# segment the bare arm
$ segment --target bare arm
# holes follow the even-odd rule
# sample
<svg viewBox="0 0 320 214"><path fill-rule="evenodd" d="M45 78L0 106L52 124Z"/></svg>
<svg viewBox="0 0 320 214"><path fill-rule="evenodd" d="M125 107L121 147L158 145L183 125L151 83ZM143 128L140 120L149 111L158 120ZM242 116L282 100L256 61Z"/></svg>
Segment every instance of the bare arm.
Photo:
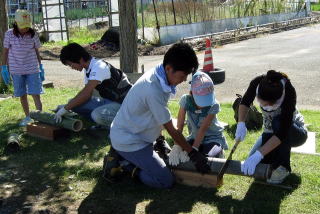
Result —
<svg viewBox="0 0 320 214"><path fill-rule="evenodd" d="M249 108L245 105L241 104L239 105L238 116L238 122L245 122L247 115L249 111Z"/></svg>
<svg viewBox="0 0 320 214"><path fill-rule="evenodd" d="M8 48L4 48L3 53L3 63L4 65L8 65L8 57L9 49Z"/></svg>
<svg viewBox="0 0 320 214"><path fill-rule="evenodd" d="M273 135L259 150L263 156L267 155L269 153L274 149L281 144L281 142L279 138L277 136Z"/></svg>
<svg viewBox="0 0 320 214"><path fill-rule="evenodd" d="M185 138L180 131L173 126L172 120L171 120L163 125L169 134L173 139L176 144L177 144L184 150L188 153L192 151L192 147L187 143Z"/></svg>
<svg viewBox="0 0 320 214"><path fill-rule="evenodd" d="M178 114L177 123L177 127L179 132L182 133L183 133L183 129L185 120L185 116L186 112L184 108L180 107Z"/></svg>
<svg viewBox="0 0 320 214"><path fill-rule="evenodd" d="M38 48L35 48L35 50L37 57L39 65L41 64L41 59Z"/></svg>
<svg viewBox="0 0 320 214"><path fill-rule="evenodd" d="M199 148L200 145L203 139L208 128L212 122L212 120L217 116L214 114L208 114L204 120L203 120L199 129L197 133L197 135L193 144L193 146Z"/></svg>
<svg viewBox="0 0 320 214"><path fill-rule="evenodd" d="M95 87L99 84L100 84L100 81L94 80L89 80L85 87L64 107L66 110L70 110L84 103L89 99L90 99L93 91Z"/></svg>

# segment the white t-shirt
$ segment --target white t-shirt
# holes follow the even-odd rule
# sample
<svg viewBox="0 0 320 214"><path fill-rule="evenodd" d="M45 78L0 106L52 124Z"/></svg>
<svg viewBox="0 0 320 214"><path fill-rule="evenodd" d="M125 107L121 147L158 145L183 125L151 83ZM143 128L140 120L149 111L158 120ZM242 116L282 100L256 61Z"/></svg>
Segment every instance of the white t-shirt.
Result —
<svg viewBox="0 0 320 214"><path fill-rule="evenodd" d="M158 78L155 74L155 70L152 70L145 73L133 86L128 93L121 106L121 107L111 125L110 137L111 139L112 145L116 150L126 152L133 152L142 149L151 143L153 143L160 134L163 125L171 120L171 115L167 105L170 95L170 93L163 91Z"/></svg>
<svg viewBox="0 0 320 214"><path fill-rule="evenodd" d="M109 79L111 78L111 74L109 66L102 60L100 59L92 58L89 65L88 70L84 69L84 83L87 84L89 80L97 80L101 82L104 80Z"/></svg>

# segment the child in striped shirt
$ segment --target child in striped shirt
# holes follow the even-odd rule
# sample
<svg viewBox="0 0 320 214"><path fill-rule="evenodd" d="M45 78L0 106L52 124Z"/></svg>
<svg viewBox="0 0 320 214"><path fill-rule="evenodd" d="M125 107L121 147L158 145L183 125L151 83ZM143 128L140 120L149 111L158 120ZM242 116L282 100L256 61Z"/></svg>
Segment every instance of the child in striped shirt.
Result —
<svg viewBox="0 0 320 214"><path fill-rule="evenodd" d="M38 49L40 46L39 38L35 31L31 28L31 16L29 12L25 10L17 10L15 16L15 22L12 29L9 29L5 34L3 43L4 49L4 65L2 66L2 74L7 73L8 80L10 80L8 69L12 77L14 89L14 97L20 97L20 101L26 117L20 122L19 126L26 126L31 120L29 113L29 106L27 97L27 93L32 96L37 110L42 110L42 104L39 95L43 93L42 82L44 79L44 74Z"/></svg>

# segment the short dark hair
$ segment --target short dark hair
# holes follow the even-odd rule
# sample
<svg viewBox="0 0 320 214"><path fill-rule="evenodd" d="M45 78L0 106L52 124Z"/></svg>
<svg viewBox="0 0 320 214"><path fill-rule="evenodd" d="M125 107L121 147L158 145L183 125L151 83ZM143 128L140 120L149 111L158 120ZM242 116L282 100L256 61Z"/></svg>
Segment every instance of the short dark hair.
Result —
<svg viewBox="0 0 320 214"><path fill-rule="evenodd" d="M70 43L62 48L60 55L60 60L65 66L66 64L66 62L69 61L75 63L79 63L81 58L85 61L87 62L88 61L91 59L91 55L80 45L76 43Z"/></svg>
<svg viewBox="0 0 320 214"><path fill-rule="evenodd" d="M281 72L278 72L274 70L269 70L262 80L261 81L259 85L258 92L258 98L269 102L274 103L282 96L284 87L282 83L281 82L282 79L286 79L286 81L290 81L287 75Z"/></svg>
<svg viewBox="0 0 320 214"><path fill-rule="evenodd" d="M199 65L198 60L198 59L195 52L189 44L185 43L177 43L173 45L172 45L169 49L165 54L163 62L163 66L169 65L173 67L174 71L178 71L177 70L185 72L187 74L189 74L197 70Z"/></svg>

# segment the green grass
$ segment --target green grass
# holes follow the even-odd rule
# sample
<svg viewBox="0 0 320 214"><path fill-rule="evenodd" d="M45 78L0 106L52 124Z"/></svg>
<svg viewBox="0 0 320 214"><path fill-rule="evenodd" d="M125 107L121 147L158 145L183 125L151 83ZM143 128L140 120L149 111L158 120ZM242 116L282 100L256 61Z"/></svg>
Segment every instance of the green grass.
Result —
<svg viewBox="0 0 320 214"><path fill-rule="evenodd" d="M75 42L82 45L86 45L97 41L101 39L102 35L104 34L107 29L108 28L103 28L95 30L90 30L86 28L78 28L74 27L76 28L70 28L69 31L69 42L65 41L53 42L47 42L42 45L45 47L54 47L67 45L69 43Z"/></svg>
<svg viewBox="0 0 320 214"><path fill-rule="evenodd" d="M0 102L0 196L5 202L0 209L6 213L17 213L23 211L22 207L33 206L33 211L47 209L54 213L149 213L268 213L317 213L320 206L319 192L320 188L320 156L293 154L291 159L293 172L284 184L293 186L293 190L287 190L254 184L252 184L253 179L245 177L224 175L224 185L217 190L191 187L176 185L170 190L153 189L125 178L120 183L110 184L105 182L100 175L102 159L110 144L105 134L97 138L97 133L87 132L73 133L67 138L54 141L46 141L25 135L23 129L17 126L19 120L23 118L22 110L18 99L9 99ZM47 89L42 98L45 112L65 102L77 93L77 89ZM233 118L233 112L230 104L222 104L222 110L219 114L219 119L231 125L230 131L225 133L229 146L233 146L233 133L235 122ZM3 153L7 138L11 132L22 134L22 150L15 154L8 155ZM260 132L249 132L246 141L240 144L232 158L243 161ZM320 115L318 111L302 111L310 130L317 133L317 151L319 152ZM173 101L168 104L173 116L176 117L178 109L177 101ZM83 149L84 144L89 149ZM30 105L33 109L33 101Z"/></svg>
<svg viewBox="0 0 320 214"><path fill-rule="evenodd" d="M315 3L311 4L311 10L314 11L320 11L320 3Z"/></svg>

